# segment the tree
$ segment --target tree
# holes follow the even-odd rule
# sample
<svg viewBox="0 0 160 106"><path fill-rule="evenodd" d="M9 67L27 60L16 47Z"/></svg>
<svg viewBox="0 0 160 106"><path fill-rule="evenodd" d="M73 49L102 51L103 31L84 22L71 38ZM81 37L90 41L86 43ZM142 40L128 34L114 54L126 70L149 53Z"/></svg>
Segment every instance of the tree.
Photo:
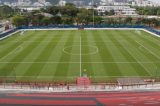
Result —
<svg viewBox="0 0 160 106"><path fill-rule="evenodd" d="M99 25L100 24L102 23L103 18L98 16L95 16L94 19L95 24Z"/></svg>
<svg viewBox="0 0 160 106"><path fill-rule="evenodd" d="M157 11L157 15L160 15L160 9L158 10Z"/></svg>
<svg viewBox="0 0 160 106"><path fill-rule="evenodd" d="M49 6L51 7L47 7L47 9L43 9L43 12L49 13L53 15L56 15L60 12L61 8L57 6Z"/></svg>
<svg viewBox="0 0 160 106"><path fill-rule="evenodd" d="M41 22L42 22L44 26L49 26L47 25L51 24L51 19L48 17L44 17Z"/></svg>
<svg viewBox="0 0 160 106"><path fill-rule="evenodd" d="M63 17L62 20L63 24L67 25L71 25L75 22L74 21L72 17Z"/></svg>
<svg viewBox="0 0 160 106"><path fill-rule="evenodd" d="M104 14L106 15L109 15L109 12L107 11L106 10Z"/></svg>
<svg viewBox="0 0 160 106"><path fill-rule="evenodd" d="M115 15L115 11L114 10L110 10L109 13L109 15Z"/></svg>
<svg viewBox="0 0 160 106"><path fill-rule="evenodd" d="M14 14L14 10L10 7L5 5L1 6L0 7L0 17L3 18L7 18L13 15Z"/></svg>
<svg viewBox="0 0 160 106"><path fill-rule="evenodd" d="M159 23L157 19L154 18L150 20L153 27L159 26L158 25Z"/></svg>
<svg viewBox="0 0 160 106"><path fill-rule="evenodd" d="M130 24L132 24L132 17L128 17L125 19L125 23Z"/></svg>
<svg viewBox="0 0 160 106"><path fill-rule="evenodd" d="M65 15L72 17L76 17L78 12L78 10L74 4L70 3L66 3L66 5L62 7L61 8L60 12L61 14L67 16Z"/></svg>
<svg viewBox="0 0 160 106"><path fill-rule="evenodd" d="M76 19L77 23L77 24L81 24L86 25L89 23L89 18L90 20L89 15L90 17L89 12L87 9L83 8L82 8L78 10L80 11L77 13L77 21Z"/></svg>
<svg viewBox="0 0 160 106"><path fill-rule="evenodd" d="M57 25L62 23L62 18L59 16L53 16L51 19L51 23L54 24L56 24Z"/></svg>
<svg viewBox="0 0 160 106"><path fill-rule="evenodd" d="M34 26L43 25L42 19L43 21L44 16L40 14L36 14L30 17L32 18L31 21L32 25Z"/></svg>
<svg viewBox="0 0 160 106"><path fill-rule="evenodd" d="M160 11L160 7L152 7L148 6L144 7L140 7L136 6L138 7L133 7L136 8L137 13L141 15L157 15L158 11Z"/></svg>
<svg viewBox="0 0 160 106"><path fill-rule="evenodd" d="M21 26L28 26L29 22L27 17L21 16L14 16L12 19L12 23L16 26L18 27Z"/></svg>
<svg viewBox="0 0 160 106"><path fill-rule="evenodd" d="M104 20L105 24L110 25L115 24L115 23L113 18L108 18Z"/></svg>

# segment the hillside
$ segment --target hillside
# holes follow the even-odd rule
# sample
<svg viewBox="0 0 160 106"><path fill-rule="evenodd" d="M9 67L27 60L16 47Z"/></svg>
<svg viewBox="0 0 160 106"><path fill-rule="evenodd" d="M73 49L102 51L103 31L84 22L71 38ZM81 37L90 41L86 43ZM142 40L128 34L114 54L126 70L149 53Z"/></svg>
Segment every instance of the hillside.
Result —
<svg viewBox="0 0 160 106"><path fill-rule="evenodd" d="M67 2L80 1L84 1L86 5L87 4L90 2L92 1L90 0L66 0ZM57 4L59 0L47 0L45 1L49 2L53 4ZM17 2L19 0L0 0L3 2ZM97 3L99 3L100 0L93 0ZM37 0L30 0L33 2L39 1Z"/></svg>

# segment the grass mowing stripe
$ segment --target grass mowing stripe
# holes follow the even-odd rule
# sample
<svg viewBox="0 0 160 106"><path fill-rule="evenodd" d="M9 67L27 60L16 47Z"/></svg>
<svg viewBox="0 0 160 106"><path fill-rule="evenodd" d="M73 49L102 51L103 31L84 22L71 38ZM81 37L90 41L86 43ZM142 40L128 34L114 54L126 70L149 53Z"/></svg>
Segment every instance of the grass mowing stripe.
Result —
<svg viewBox="0 0 160 106"><path fill-rule="evenodd" d="M80 53L79 47L80 45L79 34L82 34L82 39L81 43L82 47L82 53L92 52L92 48L89 46L98 47L98 52L94 54L82 55L82 62L85 66L82 70L87 67L88 76L92 76L92 80L97 81L105 81L105 79L112 78L112 76L118 77L129 76L144 76L157 75L160 68L160 63L157 57L160 52L158 43L160 42L156 38L145 32L137 31L128 31L124 30L120 31L103 30L94 30L92 31L88 30L80 31L74 30L76 31L29 31L25 32L24 36L19 36L19 34L15 34L13 37L5 39L0 42L2 50L0 54L6 50L2 48L8 48L12 45L16 45L12 50L5 53L9 55L5 59L0 61L0 76L14 76L14 69L18 79L42 80L52 81L54 80L69 81L73 81L79 74L79 60L80 54L72 55L72 53ZM62 49L66 47L70 47L66 49L70 54L66 54ZM152 55L149 50L157 54L156 56ZM33 32L35 36L30 35ZM135 37L135 34L140 35ZM41 33L45 33L46 37L45 35ZM136 43L139 42L140 44Z"/></svg>
<svg viewBox="0 0 160 106"><path fill-rule="evenodd" d="M160 51L157 47L160 47L159 42L160 44L160 40L159 37L156 37L156 39L151 39L150 36L154 36L146 32L141 31L143 32L138 34L140 36L131 36L135 38L137 38L135 37L140 38L138 39L144 42L146 42L146 44L148 44L152 45L152 47ZM133 34L132 35L135 33L136 34L135 32L129 32ZM159 40L158 41L158 39L159 39ZM156 43L156 41L157 41L157 42Z"/></svg>
<svg viewBox="0 0 160 106"><path fill-rule="evenodd" d="M41 44L43 43L39 43L37 47L34 49L33 53L37 51L38 51L38 52L35 59L33 61L35 62L40 61L44 61L48 60L48 58L52 50L53 49L49 48L52 43L51 41L55 39L59 40L55 37L53 35L52 38L48 38L50 36L51 32L48 32L44 35L48 35L44 37L46 38L42 40L41 42L43 42L43 40L47 40L48 39L49 42L47 44L43 46ZM31 66L26 70L29 70L25 72L27 73L24 73L24 76L35 76L36 79L38 76L45 64L44 63L36 64L35 63L31 64ZM33 70L35 71L32 71Z"/></svg>
<svg viewBox="0 0 160 106"><path fill-rule="evenodd" d="M133 71L137 73L135 74L132 73L133 76L137 75L141 75L140 71L144 70L144 68L138 63L134 56L132 56L132 55L125 46L129 44L119 41L117 36L109 36L113 38L111 39L113 39L117 42L112 42L116 44L114 45L118 45L117 49L118 47L119 51L120 52L124 55L126 60L129 62L137 62L136 64L132 64L126 65L132 67L132 70L126 70L130 72L131 71ZM111 32L114 33L118 33L116 32Z"/></svg>
<svg viewBox="0 0 160 106"><path fill-rule="evenodd" d="M61 55L62 55L62 51L61 49L63 48L64 44L65 43L60 41L65 41L66 39L67 38L63 39L65 35L63 34L66 32L62 31L62 32L64 32L59 35L56 34L60 32L56 31L56 33L54 33L55 39L51 39L53 40L51 41L56 40L58 41L53 43L55 44L53 45L52 46L49 51L50 51L50 54L48 58L46 59L49 59L45 62L43 63L45 64L43 68L41 70L41 72L40 72L38 77L37 80L43 80L41 79L46 80L52 81L57 79L55 77L57 76L54 76L54 72L56 71L57 64L59 64L59 60ZM49 65L47 61L51 62ZM58 61L56 62L54 64L54 61ZM65 80L62 78L61 78L61 79ZM52 43L54 42L49 42ZM47 77L42 77L45 76Z"/></svg>
<svg viewBox="0 0 160 106"><path fill-rule="evenodd" d="M151 49L151 51L145 47L145 46L140 43L139 42L139 38L134 37L136 38L132 38L134 39L136 40L132 40L133 39L129 37L127 38L131 39L132 42L133 43L138 46L138 50L139 48L141 53L142 51L144 55L148 58L149 58L150 61L158 61L157 58L157 57L160 58L158 56L153 54L152 51ZM131 37L133 33L130 33ZM143 39L144 42L147 40ZM149 46L149 45L148 44L148 46ZM142 50L141 51L141 49L142 49Z"/></svg>
<svg viewBox="0 0 160 106"><path fill-rule="evenodd" d="M27 70L28 72L28 69L32 64L33 63L34 65L34 61L40 52L38 51L42 49L40 48L42 48L46 45L41 45L40 47L38 42L37 44L29 43L31 44L30 47L24 47L24 49L28 49L28 51L26 51L27 56L21 58L24 58L22 62L21 60L21 64L19 64L16 68L17 75L18 75L22 76ZM45 34L47 33L47 31L43 32L45 31L42 31L40 32L35 35L34 34L35 40L43 41L45 38L47 39L49 35ZM25 63L27 61L33 62L32 63L28 63L29 64ZM42 39L38 39L41 38L42 37ZM39 36L41 37L36 37ZM25 64L22 63L24 62ZM22 70L23 68L23 72Z"/></svg>
<svg viewBox="0 0 160 106"><path fill-rule="evenodd" d="M64 78L67 77L67 72L69 68L69 63L65 64L64 63L62 67L62 64L58 64L57 68L56 69L56 73L55 71L54 76L58 77L62 77L63 75ZM73 35L69 35L69 37L68 37L66 42L65 45L66 46L74 45L72 44L74 43L69 41L72 41L73 41L73 40L75 36L76 35L71 36ZM71 55L70 55L63 53L60 59L60 61L70 61ZM72 49L70 49L69 52L72 52ZM72 31L69 32L72 33Z"/></svg>
<svg viewBox="0 0 160 106"><path fill-rule="evenodd" d="M108 45L108 43L105 43L106 48L107 48L109 53L111 54L112 60L112 61L116 62L114 61L118 61L116 59L119 57L115 57L119 55L117 54L116 53L114 50L117 50L113 48L115 47L112 45ZM119 69L114 72L119 75L123 75L123 72L122 74L120 66L116 63L114 65ZM104 39L104 36L101 35L104 35L105 31L103 30L99 32L103 32L100 34L100 36L102 40L103 41L107 40L111 41L109 44L113 42L111 40L107 38L108 39ZM112 32L108 33L111 34L111 33ZM116 51L118 52L120 51ZM109 34L109 36L110 36L110 35ZM121 57L120 56L120 58L121 58Z"/></svg>
<svg viewBox="0 0 160 106"><path fill-rule="evenodd" d="M9 42L6 42L0 46L4 46L3 47L0 52L0 60L2 58L9 53L14 49L18 48L16 47L22 44L24 43L22 42L14 42L13 44L5 46L7 45L5 44L11 44ZM31 36L32 38L32 32L31 34L26 36L19 40L29 40L30 38ZM13 40L15 40L14 38ZM1 41L0 40L0 42L1 42Z"/></svg>
<svg viewBox="0 0 160 106"><path fill-rule="evenodd" d="M84 64L83 62L87 61L91 62L91 59L90 54L88 55L82 55L82 64L81 62L82 66L82 70L81 70L83 74L81 75L85 74L84 75L95 77L94 76L93 68L91 67L93 67L91 63L87 64L86 63ZM81 31L81 33L82 41L85 41L86 39L86 42L82 42L82 51L81 50L82 54L89 53L90 51L90 46L93 46L88 44L89 40L87 36L89 36L86 34L89 34L85 32L87 31Z"/></svg>
<svg viewBox="0 0 160 106"><path fill-rule="evenodd" d="M145 71L141 71L141 74L139 75L146 75L150 74L151 76L150 69L151 71L153 66L154 68L154 64L148 64L140 63L140 61L151 61L145 56L143 55L146 53L141 53L143 52L138 50L139 45L133 41L134 40L128 37L124 35L126 35L125 31L121 31L123 32L119 35L125 39L128 45L128 49L127 47L128 51L132 54L130 55L133 55L139 64L141 64L141 66L143 66L144 70L145 68ZM125 44L124 47L126 46Z"/></svg>
<svg viewBox="0 0 160 106"><path fill-rule="evenodd" d="M114 61L111 53L108 49L109 48L105 45L107 45L104 41L103 43L104 40L100 37L103 36L104 36L104 32L100 31L94 31L91 33L93 33L95 41L98 40L98 41L102 41L100 44L96 42L97 47L100 49L99 52L103 62L107 61L106 60L104 57L110 57L110 61ZM122 75L120 72L118 67L117 64L111 64L113 63L109 64L106 64L104 63L104 65L106 69L106 73L110 76L117 76Z"/></svg>
<svg viewBox="0 0 160 106"><path fill-rule="evenodd" d="M0 68L0 72L4 73L0 75L5 76L6 76L10 74L12 75L14 72L13 71L15 70L16 66L20 64L21 63L8 63L10 64L5 64L4 66ZM31 50L35 48L33 47L36 47L36 45L30 46L33 44L29 44L28 46L27 44L27 47L21 51L22 52L14 56L14 58L13 58L9 61L13 61L17 59L18 57L19 59L19 61L23 61L24 59L28 54L26 54L30 52L33 51ZM37 39L41 40L43 39L43 36L42 35L41 37ZM32 49L30 49L28 48L33 48Z"/></svg>
<svg viewBox="0 0 160 106"><path fill-rule="evenodd" d="M127 57L126 56L124 52L121 48L117 43L118 42L114 42L117 40L113 38L116 36L119 36L118 33L114 32L116 33L111 32L110 34L112 35L108 36L103 36L104 39L106 39L106 38L110 40L111 41L115 41L110 43L114 46L110 47L113 48L111 50L113 51L115 60L118 58L122 58L124 62L125 61L131 61L127 59L129 58ZM117 64L119 68L119 69L123 75L124 76L132 76L135 75L133 76L138 75L131 65L132 64L125 65L127 64L121 64L117 63Z"/></svg>
<svg viewBox="0 0 160 106"><path fill-rule="evenodd" d="M156 43L153 44L154 41L153 40L151 41L147 39L140 37L140 39L138 39L135 37L133 38L138 40L134 41L136 42L141 45L139 46L142 46L142 44L147 46L145 47L143 47L149 50L150 53L150 51L154 52L155 56L154 54L155 58L159 58L160 58L160 57L158 57L158 54L160 54L160 50L158 49L160 46L158 45L160 44L154 44ZM151 54L153 55L152 52ZM142 34L141 36L143 36ZM158 46L159 46L159 47L158 47Z"/></svg>
<svg viewBox="0 0 160 106"><path fill-rule="evenodd" d="M101 57L99 53L99 49L96 45L96 42L93 35L92 31L88 31L88 35L86 32L86 35L88 38L87 37L88 41L87 40L88 44L93 46L93 45L98 48L98 52L96 54L90 55L90 60L91 58L90 63L92 64L92 68L93 70L92 71L94 72L94 79L97 79L95 77L98 76L105 76L103 75L108 76L108 73L107 75L106 70ZM99 64L95 63L97 62L102 62Z"/></svg>
<svg viewBox="0 0 160 106"><path fill-rule="evenodd" d="M78 30L73 33L71 34L75 37L74 38L72 42L74 43L70 46L72 46L71 50L72 49L70 52L72 53L67 55L71 55L69 63L70 63L69 66L67 74L68 78L69 77L75 78L75 76L78 77L80 76L80 40L81 32L82 31ZM78 55L73 55L73 54L77 54Z"/></svg>
<svg viewBox="0 0 160 106"><path fill-rule="evenodd" d="M79 75L79 70L77 74L77 71L75 70L79 69L79 63L75 63L77 64L76 65L76 67L74 63L70 63L70 61L76 61L78 60L78 62L79 62L79 58L79 56L78 59L77 59L73 59L76 58L78 57L73 55L69 54L66 54L63 50L64 48L72 46L69 51L70 52L72 53L74 50L74 45L73 47L74 43L76 45L74 41L75 40L79 40L79 36L75 35L79 32L75 31L63 31L63 39L59 42L60 46L59 47L55 47L57 48L52 52L54 52L53 57L55 53L56 54L55 57L56 55L56 60L54 60L60 62L54 65L53 73L52 71L53 78L51 79L56 80L60 80L71 81L75 80L73 78L73 76L78 74ZM66 75L59 76L55 76L56 71L63 71L60 68L61 67L62 69L62 67L67 65L68 63L68 65L66 69L64 68L63 72L64 70L66 74ZM68 60L64 59L63 61L62 57L63 55L70 56L70 59ZM72 35L73 39L74 40L70 40L69 42L69 40ZM69 43L70 42L73 44L69 45ZM58 66L60 70L56 69L58 68ZM68 45L65 44L68 42ZM57 53L55 52L60 51ZM61 63L62 61L62 65ZM64 42L61 42L62 41ZM63 77L64 76L66 77Z"/></svg>
<svg viewBox="0 0 160 106"><path fill-rule="evenodd" d="M140 36L135 36L133 37L138 37L139 38L143 41L150 43L153 47L157 47L157 46L160 47L159 42L160 44L160 38L159 37L155 37L157 38L153 37L154 36L146 32L142 31L140 32L142 33L137 34ZM131 33L134 34L132 33L136 34L133 30ZM154 39L150 39L153 38L156 38ZM156 49L158 48L154 48ZM144 35L145 35L145 36L144 37Z"/></svg>

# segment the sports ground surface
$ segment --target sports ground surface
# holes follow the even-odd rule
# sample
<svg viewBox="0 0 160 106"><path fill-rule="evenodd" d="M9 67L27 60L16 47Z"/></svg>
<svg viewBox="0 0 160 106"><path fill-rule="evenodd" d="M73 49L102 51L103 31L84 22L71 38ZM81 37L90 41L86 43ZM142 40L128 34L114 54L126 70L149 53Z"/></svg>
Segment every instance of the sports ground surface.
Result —
<svg viewBox="0 0 160 106"><path fill-rule="evenodd" d="M160 93L159 91L155 92L151 91L153 92L82 92L58 93L0 93L0 106L160 106Z"/></svg>
<svg viewBox="0 0 160 106"><path fill-rule="evenodd" d="M98 80L108 78L125 76L133 76L131 77L139 76L143 77L150 76L155 76L160 75L160 38L152 35L144 31L134 30L72 30L43 30L39 31L25 31L24 34L18 33L6 39L0 41L0 77L13 77L17 79L26 80L51 80L49 81L58 80L75 80L76 77L81 76L88 76L94 80Z"/></svg>

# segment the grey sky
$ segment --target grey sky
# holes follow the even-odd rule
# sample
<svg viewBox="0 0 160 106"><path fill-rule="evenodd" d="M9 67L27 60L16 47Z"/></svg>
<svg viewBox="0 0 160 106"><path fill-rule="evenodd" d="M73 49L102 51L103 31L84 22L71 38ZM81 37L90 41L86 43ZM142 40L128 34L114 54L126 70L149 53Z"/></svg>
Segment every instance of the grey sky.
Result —
<svg viewBox="0 0 160 106"><path fill-rule="evenodd" d="M160 0L149 0L157 3L160 3Z"/></svg>

